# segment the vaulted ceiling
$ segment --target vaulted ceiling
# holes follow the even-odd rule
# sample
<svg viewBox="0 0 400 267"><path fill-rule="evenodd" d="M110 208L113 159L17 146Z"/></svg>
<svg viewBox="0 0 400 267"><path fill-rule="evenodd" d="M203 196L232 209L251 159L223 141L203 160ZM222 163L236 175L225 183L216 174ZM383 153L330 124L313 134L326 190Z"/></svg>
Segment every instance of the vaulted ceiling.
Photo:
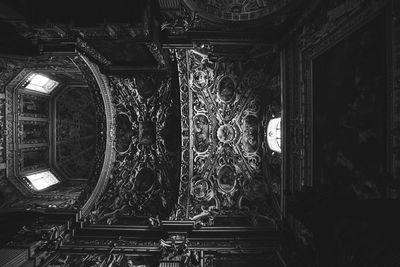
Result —
<svg viewBox="0 0 400 267"><path fill-rule="evenodd" d="M80 205L93 193L83 212L93 224L131 224L146 218L181 220L191 220L203 225L265 225L273 227L281 212L280 155L270 150L267 144L267 128L270 118L281 116L281 102L279 66L279 54L274 50L275 26L258 28L268 30L264 37L249 32L251 39L245 40L232 30L233 21L251 21L266 17L278 18L287 4L253 1L247 3L184 1L160 2L161 14L155 12L157 5L141 2L138 20L131 24L121 23L125 18L107 17L107 23L100 27L92 27L88 21L96 22L101 14L80 21L79 13L69 17L43 12L42 7L55 8L52 3L45 1L33 6L29 2L7 3L16 13L5 13L2 17L11 21L17 33L34 43L39 42L41 51L48 54L48 68L41 71L63 84L63 90L55 91L53 98L54 136L54 148L48 157L51 165L67 182L90 183L80 198ZM157 28L159 16L170 16L164 5L181 14L174 23L164 22L161 29ZM204 36L207 31L223 33L221 40ZM170 45L173 40L183 42L176 47ZM25 21L9 20L19 16L25 17ZM107 122L98 119L98 115L107 116ZM45 20L53 21L55 26L46 25ZM176 27L184 29L188 34L181 34ZM94 177L101 177L98 185ZM240 26L240 31L246 35L244 28ZM83 4L82 12L89 8ZM57 56L62 51L67 56ZM38 154L37 159L47 158ZM106 136L110 142L104 144ZM195 9L202 19L198 19ZM163 48L160 41L165 41Z"/></svg>
<svg viewBox="0 0 400 267"><path fill-rule="evenodd" d="M270 179L264 171L264 167L268 164L263 158L264 153L268 153L264 138L265 130L262 125L267 107L274 104L279 109L278 95L271 99L266 98L266 92L270 91L269 85L273 77L271 73L274 55L253 54L248 57L237 57L230 55L211 58L212 53L203 53L196 50L179 50L177 54L178 65L180 76L181 111L182 137L182 156L181 177L179 205L176 216L183 219L201 220L205 224L221 223L214 217L235 216L239 224L249 219L254 224L269 224L274 222L275 213L272 205L271 192L269 188Z"/></svg>
<svg viewBox="0 0 400 267"><path fill-rule="evenodd" d="M6 70L1 73L1 79L5 86L3 104L7 107L3 118L6 118L5 129L8 134L7 138L3 139L3 144L7 149L2 151L7 158L4 175L1 179L5 185L2 190L2 194L6 199L5 204L10 205L14 208L38 208L42 207L65 208L71 208L76 207L80 194L85 199L81 193L96 184L102 164L104 155L104 132L102 128L104 124L104 104L95 100L100 100L96 94L97 90L96 85L90 82L90 74L79 68L83 67L81 58L64 56L43 56L34 58L14 57L8 57L2 58L2 67ZM36 192L25 178L27 174L34 173L43 170L51 170L63 184L53 188L49 191L43 192ZM29 90L24 86L33 74L40 74L57 82L55 89L49 94ZM13 191L11 185L18 189Z"/></svg>

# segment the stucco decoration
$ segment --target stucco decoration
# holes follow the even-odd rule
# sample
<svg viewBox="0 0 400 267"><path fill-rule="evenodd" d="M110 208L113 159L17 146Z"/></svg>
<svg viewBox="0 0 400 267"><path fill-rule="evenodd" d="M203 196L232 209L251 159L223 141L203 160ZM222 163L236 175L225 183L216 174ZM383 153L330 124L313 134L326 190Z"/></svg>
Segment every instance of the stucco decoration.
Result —
<svg viewBox="0 0 400 267"><path fill-rule="evenodd" d="M138 74L132 77L108 76L109 84L112 89L113 99L116 111L116 140L114 146L116 153L116 161L113 167L111 176L105 192L91 213L90 220L95 223L105 223L110 224L121 223L120 218L133 216L165 218L169 213L174 201L174 184L176 184L176 166L180 164L176 162L176 151L169 151L165 144L165 132L169 127L168 120L175 106L171 96L171 79L163 74L158 76L142 74ZM176 132L180 129L168 129Z"/></svg>
<svg viewBox="0 0 400 267"><path fill-rule="evenodd" d="M182 150L181 181L179 203L175 218L183 218L198 221L206 225L212 225L214 216L222 216L233 215L250 219L252 223L268 224L274 221L271 214L268 202L268 190L263 176L262 159L262 140L261 89L266 88L269 58L258 58L240 59L221 57L214 60L196 50L178 50L177 55L180 81L182 124Z"/></svg>

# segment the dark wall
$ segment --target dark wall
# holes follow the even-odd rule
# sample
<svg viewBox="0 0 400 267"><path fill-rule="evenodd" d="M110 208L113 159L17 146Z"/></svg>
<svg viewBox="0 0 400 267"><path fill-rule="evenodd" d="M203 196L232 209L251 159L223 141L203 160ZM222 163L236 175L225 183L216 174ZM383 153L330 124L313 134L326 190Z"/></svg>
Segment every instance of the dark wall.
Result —
<svg viewBox="0 0 400 267"><path fill-rule="evenodd" d="M385 169L386 160L385 155L386 133L386 100L387 94L386 81L385 20L384 16L380 16L327 51L313 61L314 125L314 176L323 183L334 183L341 179L349 181L349 179L372 179L382 173Z"/></svg>

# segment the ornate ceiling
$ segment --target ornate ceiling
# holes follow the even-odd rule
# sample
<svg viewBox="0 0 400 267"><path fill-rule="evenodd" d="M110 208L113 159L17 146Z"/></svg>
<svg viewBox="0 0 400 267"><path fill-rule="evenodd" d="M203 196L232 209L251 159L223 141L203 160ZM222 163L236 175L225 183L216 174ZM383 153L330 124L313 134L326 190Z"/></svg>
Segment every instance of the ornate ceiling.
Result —
<svg viewBox="0 0 400 267"><path fill-rule="evenodd" d="M268 72L271 64L271 58L267 56L244 58L237 58L221 57L213 59L197 50L178 50L177 54L180 83L182 126L182 160L179 203L179 207L175 215L177 218L195 220L208 225L212 224L216 216L236 216L251 219L251 223L273 223L273 212L271 208L267 183L263 169L262 155L263 129L261 125L265 103L262 98L266 89L270 76Z"/></svg>
<svg viewBox="0 0 400 267"><path fill-rule="evenodd" d="M96 224L114 224L149 223L148 218L178 220L191 220L203 225L225 224L225 218L235 216L229 223L251 225L274 225L277 215L273 202L272 178L267 170L271 164L265 156L268 151L266 147L265 124L271 114L271 105L275 105L275 109L279 111L280 91L270 87L270 82L276 80L270 72L273 64L274 53L249 54L245 57L235 56L213 56L210 50L181 49L176 51L175 58L179 74L179 89L173 84L174 74L165 72L157 74L144 72L131 75L104 75L112 92L113 102L115 109L115 144L116 158L105 191L89 215L89 221ZM279 191L279 177L275 178L275 191ZM181 149L173 143L181 139ZM177 120L181 121L180 127L176 125ZM279 171L275 176L280 176Z"/></svg>
<svg viewBox="0 0 400 267"><path fill-rule="evenodd" d="M11 194L8 178L19 173L18 157L12 135L23 129L18 141L24 145L40 143L50 135L45 123L25 122L19 126L13 113L27 114L25 105L15 106L14 88L34 69L43 69L53 60L46 73L69 83L78 91L77 79L85 78L93 99L81 92L76 95L70 90L72 98L81 98L75 105L81 107L79 111L63 107L60 113L74 113L65 116L68 126L59 126L60 142L77 132L88 139L79 146L88 149L79 166L65 165L69 172L90 177L86 188L79 187L45 192L60 198L23 199L17 208L45 210L43 225L23 228L17 235L25 235L20 241L38 241L38 249L30 250L39 260L45 252L55 266L96 265L123 266L265 266L298 266L315 252L314 242L323 231L324 225L312 223L321 219L319 210L304 213L318 198L320 192L296 193L311 185L317 192L324 181L312 175L315 162L313 128L316 108L313 90L316 80L312 77L314 62L343 41L351 45L358 43L347 39L380 12L399 29L396 13L391 14L390 7L395 1L371 0L335 1L245 0L165 0L140 2L122 5L108 16L87 12L93 8L87 4L71 17L77 21L76 25L69 20L69 15L58 17L59 5L29 3L44 14L38 14L37 25L9 19L19 33L40 46L41 52L69 56L37 57L24 62L0 59L0 99L2 130L0 185L0 201ZM267 138L278 140L267 127L273 118L281 119L284 128L282 154L272 151L268 145ZM36 102L39 108L34 121L41 121L49 111L40 97L20 96L23 103ZM388 123L388 133L393 133L387 147L398 144L397 116L393 116ZM388 152L388 164L398 172L398 146ZM43 131L35 142L27 142L34 126L40 124ZM396 185L382 186L379 191L398 197ZM394 51L398 40L390 40L382 51ZM355 78L349 80L351 86L360 69L374 66L356 63ZM390 80L389 95L396 91L400 81ZM83 111L102 116L92 120L80 116ZM67 144L62 147L72 156L80 152ZM394 114L399 101L387 99ZM287 250L286 238L293 251L302 250L300 256ZM300 240L294 240L286 230L287 225ZM396 77L398 70L388 70L388 78ZM69 203L70 195L81 196L77 202ZM35 154L30 158L45 159L46 149L43 154ZM60 101L73 105L73 99L61 97ZM88 133L96 129L96 137L92 139ZM350 182L349 190L359 190ZM36 14L29 12L27 18L34 18ZM94 171L84 173L85 166ZM14 242L13 247L20 248L21 244ZM286 105L284 115L281 104Z"/></svg>
<svg viewBox="0 0 400 267"><path fill-rule="evenodd" d="M156 217L167 218L176 199L177 179L177 171L179 171L179 163L178 159L179 149L170 142L166 137L179 138L179 129L172 129L174 125L171 119L176 117L179 103L175 102L171 86L171 78L165 75L138 74L134 76L124 77L112 75L108 76L109 83L113 91L113 96L116 112L116 140L115 145L116 159L106 192L100 200L92 214L93 221L100 223L121 223L124 217Z"/></svg>
<svg viewBox="0 0 400 267"><path fill-rule="evenodd" d="M287 5L291 1L285 0L217 0L183 0L192 10L198 11L201 16L214 20L231 21L246 21L258 19L275 13Z"/></svg>

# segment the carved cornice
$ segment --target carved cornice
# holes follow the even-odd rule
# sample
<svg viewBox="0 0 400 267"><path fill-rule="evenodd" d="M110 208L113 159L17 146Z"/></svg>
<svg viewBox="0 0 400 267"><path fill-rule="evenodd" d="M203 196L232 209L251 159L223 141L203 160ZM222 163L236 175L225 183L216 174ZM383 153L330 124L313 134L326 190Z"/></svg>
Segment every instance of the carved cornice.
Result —
<svg viewBox="0 0 400 267"><path fill-rule="evenodd" d="M77 38L76 45L78 50L86 56L91 58L100 64L104 66L109 66L112 64L111 61L110 61L102 55L95 49L92 47L86 42L80 38Z"/></svg>
<svg viewBox="0 0 400 267"><path fill-rule="evenodd" d="M88 40L104 39L113 40L120 37L147 37L150 33L149 26L147 21L133 25L126 23L115 23L103 25L95 27L78 27L65 24L39 25L31 25L25 22L19 21L7 21L15 27L18 33L26 39L48 41L50 42L55 41L73 41L78 37L84 38Z"/></svg>

